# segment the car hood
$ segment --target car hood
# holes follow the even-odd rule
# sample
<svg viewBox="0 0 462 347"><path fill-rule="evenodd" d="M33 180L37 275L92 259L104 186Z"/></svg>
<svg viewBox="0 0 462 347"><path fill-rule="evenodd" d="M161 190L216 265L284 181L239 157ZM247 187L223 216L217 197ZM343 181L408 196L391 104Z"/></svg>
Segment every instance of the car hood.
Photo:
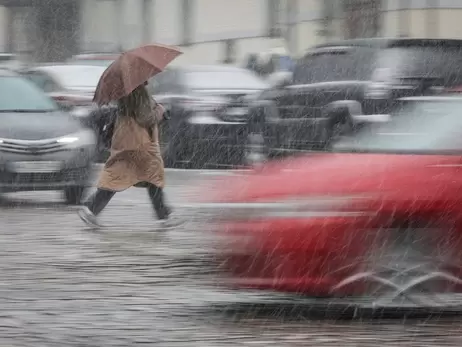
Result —
<svg viewBox="0 0 462 347"><path fill-rule="evenodd" d="M21 113L17 112L7 113L0 113L0 138L6 139L27 140L40 140L59 137L71 134L77 132L83 128L79 122L65 112L55 111L57 112L33 113Z"/></svg>
<svg viewBox="0 0 462 347"><path fill-rule="evenodd" d="M421 191L422 185L429 187L429 180L439 180L443 182L447 177L439 172L435 176L437 168L450 162L455 157L445 157L434 155L363 154L362 154L315 154L264 166L260 171L241 176L233 177L213 187L208 191L213 192L207 199L217 202L242 202L258 200L270 200L286 196L304 196L308 197L335 196L348 196L362 194L383 194L387 192L394 193L405 188L409 191Z"/></svg>
<svg viewBox="0 0 462 347"><path fill-rule="evenodd" d="M221 100L223 103L227 103L238 100L240 97L242 102L250 102L256 99L263 91L263 89L216 89L214 90L195 90L191 95L192 97L207 98L212 98L217 100Z"/></svg>
<svg viewBox="0 0 462 347"><path fill-rule="evenodd" d="M76 93L93 96L94 93L96 89L96 86L92 87L77 87L67 88L67 92L72 93Z"/></svg>
<svg viewBox="0 0 462 347"><path fill-rule="evenodd" d="M77 88L73 89L67 89L57 92L48 93L52 96L70 96L83 97L92 99L94 95L95 89L96 88L90 88L84 89L80 88Z"/></svg>

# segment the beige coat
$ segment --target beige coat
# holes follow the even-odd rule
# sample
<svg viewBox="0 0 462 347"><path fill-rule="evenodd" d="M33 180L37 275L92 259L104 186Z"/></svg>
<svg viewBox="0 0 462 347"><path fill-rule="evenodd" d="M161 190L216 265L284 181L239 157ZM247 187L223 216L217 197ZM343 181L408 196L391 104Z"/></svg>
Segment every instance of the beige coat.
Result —
<svg viewBox="0 0 462 347"><path fill-rule="evenodd" d="M116 122L112 141L110 157L106 162L98 183L98 188L113 191L122 191L139 183L151 183L162 189L164 186L164 165L161 154L158 138L158 130L156 125L152 130L152 137L150 136L149 131L141 126L132 117L119 117ZM160 119L163 114L163 110L160 105L155 111L155 115Z"/></svg>

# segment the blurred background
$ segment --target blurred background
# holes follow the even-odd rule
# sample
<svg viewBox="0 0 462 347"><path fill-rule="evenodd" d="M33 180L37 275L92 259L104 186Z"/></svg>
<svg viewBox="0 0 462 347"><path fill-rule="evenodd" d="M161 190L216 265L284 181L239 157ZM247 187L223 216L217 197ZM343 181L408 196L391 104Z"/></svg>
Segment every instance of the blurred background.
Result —
<svg viewBox="0 0 462 347"><path fill-rule="evenodd" d="M249 54L263 52L273 49L284 49L292 55L299 55L309 47L332 39L381 36L388 37L402 36L406 37L457 38L462 37L462 29L457 25L462 9L462 2L454 0L267 0L31 0L2 0L0 10L0 45L2 52L17 54L22 61L57 61L66 59L75 54L87 52L115 52L131 48L144 43L155 42L182 46L186 53L181 60L190 63L207 63L228 62L238 64L243 62Z"/></svg>
<svg viewBox="0 0 462 347"><path fill-rule="evenodd" d="M462 312L462 234L461 115L462 105L462 0L0 0L0 259L0 346L17 346L201 346L378 346L461 346L461 318L409 320L314 320L312 308L320 307L322 317L332 306L330 282L313 295L313 287L349 262L378 253L366 236L384 230L398 237L372 266L401 269L418 262L435 266L406 276L395 288L411 282L402 292L439 308L453 305L443 294L440 281L419 292L418 286L436 273L448 275L457 313ZM159 125L159 139L166 170L168 202L184 223L163 230L156 221L145 189L131 189L117 194L102 216L103 229L98 232L86 229L75 213L94 186L109 151L107 126L116 118L117 106L97 107L91 102L100 76L121 52L150 42L178 46L185 53L147 83L151 95L166 108L169 118ZM375 307L377 290L338 306L339 317L345 308ZM365 227L360 219L382 213L385 217ZM234 281L222 281L221 271ZM417 306L403 301L402 307ZM287 161L275 157L288 154Z"/></svg>

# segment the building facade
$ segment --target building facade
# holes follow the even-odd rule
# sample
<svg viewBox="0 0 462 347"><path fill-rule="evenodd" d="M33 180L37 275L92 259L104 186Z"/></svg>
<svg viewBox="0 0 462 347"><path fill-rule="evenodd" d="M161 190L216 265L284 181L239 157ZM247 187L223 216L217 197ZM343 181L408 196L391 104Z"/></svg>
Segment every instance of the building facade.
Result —
<svg viewBox="0 0 462 347"><path fill-rule="evenodd" d="M240 61L249 53L263 51L282 46L295 55L301 54L309 47L332 39L381 36L390 37L400 36L409 37L452 38L462 38L462 27L456 24L462 19L462 0L83 0L85 4L82 10L82 50L90 50L105 46L115 46L127 48L146 42L157 42L182 46L186 53L181 59L190 62L199 62Z"/></svg>
<svg viewBox="0 0 462 347"><path fill-rule="evenodd" d="M79 31L81 13L79 0L48 0L44 1L28 0L0 0L0 49L5 52L14 52L27 59L43 61L64 59L78 50L79 38L75 33Z"/></svg>
<svg viewBox="0 0 462 347"><path fill-rule="evenodd" d="M156 42L181 46L185 52L179 61L208 63L223 62L239 62L248 54L283 47L295 55L301 54L310 46L334 39L360 37L387 36L427 37L436 38L462 38L462 27L457 24L462 18L462 0L49 0L45 1L23 0L0 0L0 48L4 51L25 52L37 60L59 60L78 52L124 50L145 43Z"/></svg>

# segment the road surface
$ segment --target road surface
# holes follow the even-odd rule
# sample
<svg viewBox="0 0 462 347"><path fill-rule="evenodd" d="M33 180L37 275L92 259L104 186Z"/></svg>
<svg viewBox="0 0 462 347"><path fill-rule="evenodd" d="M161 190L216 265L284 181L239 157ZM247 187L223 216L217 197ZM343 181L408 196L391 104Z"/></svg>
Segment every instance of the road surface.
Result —
<svg viewBox="0 0 462 347"><path fill-rule="evenodd" d="M340 321L316 320L297 311L282 315L272 312L256 315L251 311L241 309L243 303L257 304L270 296L229 292L215 287L212 278L201 273L198 266L207 250L207 234L196 225L197 216L181 207L194 202L187 189L196 186L195 182L216 178L215 174L197 172L169 171L167 193L170 201L188 221L185 225L168 231L158 231L146 191L135 188L116 195L102 216L102 222L108 226L97 233L84 228L73 208L64 206L58 193L29 193L9 194L0 202L0 346L54 346L58 347L73 346L192 346L292 346L446 346L462 346L459 319L407 321Z"/></svg>

